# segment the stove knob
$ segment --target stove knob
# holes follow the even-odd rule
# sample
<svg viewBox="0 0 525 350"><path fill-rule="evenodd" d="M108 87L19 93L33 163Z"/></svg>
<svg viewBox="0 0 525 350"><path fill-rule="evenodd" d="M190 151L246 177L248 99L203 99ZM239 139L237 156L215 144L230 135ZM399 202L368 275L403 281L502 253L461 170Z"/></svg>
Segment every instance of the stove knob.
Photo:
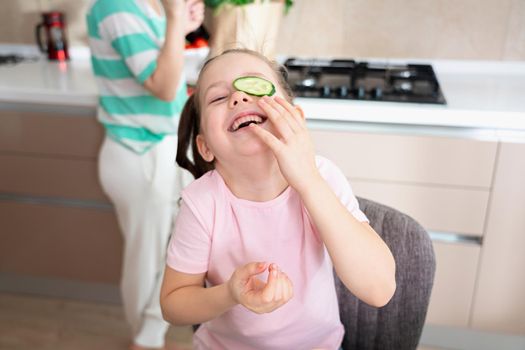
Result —
<svg viewBox="0 0 525 350"><path fill-rule="evenodd" d="M381 87L377 87L372 90L372 97L375 99L382 99L383 95L383 92Z"/></svg>
<svg viewBox="0 0 525 350"><path fill-rule="evenodd" d="M343 85L337 89L337 92L338 96L343 98L347 97L349 93L348 88L347 86Z"/></svg>
<svg viewBox="0 0 525 350"><path fill-rule="evenodd" d="M366 94L366 91L364 87L363 86L359 86L356 91L356 97L359 99L364 99Z"/></svg>
<svg viewBox="0 0 525 350"><path fill-rule="evenodd" d="M323 97L327 98L331 96L332 90L331 92L331 87L327 85L325 85L321 87L320 92L321 97Z"/></svg>

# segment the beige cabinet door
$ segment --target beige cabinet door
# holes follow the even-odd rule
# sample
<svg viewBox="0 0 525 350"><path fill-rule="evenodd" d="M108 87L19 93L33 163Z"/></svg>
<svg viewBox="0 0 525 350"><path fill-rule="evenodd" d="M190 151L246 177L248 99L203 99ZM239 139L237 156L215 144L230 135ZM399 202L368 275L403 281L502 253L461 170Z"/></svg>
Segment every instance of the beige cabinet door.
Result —
<svg viewBox="0 0 525 350"><path fill-rule="evenodd" d="M59 113L1 110L0 115L0 192L2 196L0 203L0 274L23 275L42 278L75 280L84 282L118 284L121 269L122 241L115 215L99 184L97 173L97 155L103 136L103 130L93 114L68 115Z"/></svg>
<svg viewBox="0 0 525 350"><path fill-rule="evenodd" d="M477 269L481 249L480 245L468 244L433 243L436 256L436 274L429 307L426 322L430 324L459 327L468 327L472 301L475 285Z"/></svg>
<svg viewBox="0 0 525 350"><path fill-rule="evenodd" d="M481 330L497 331L525 335L525 144L508 144L502 143L500 150L496 170L481 259L478 285L475 293L472 323L472 327Z"/></svg>

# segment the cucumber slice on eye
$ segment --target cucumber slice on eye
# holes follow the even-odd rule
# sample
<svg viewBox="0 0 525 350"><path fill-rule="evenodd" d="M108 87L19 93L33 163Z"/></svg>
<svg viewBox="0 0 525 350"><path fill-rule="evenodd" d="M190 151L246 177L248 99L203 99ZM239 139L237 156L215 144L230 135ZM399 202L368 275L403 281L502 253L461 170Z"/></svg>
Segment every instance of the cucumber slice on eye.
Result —
<svg viewBox="0 0 525 350"><path fill-rule="evenodd" d="M246 77L241 77L234 80L233 85L236 90L242 91L248 94L256 96L272 96L275 92L275 86L269 81L265 79L259 77L253 76L244 76Z"/></svg>

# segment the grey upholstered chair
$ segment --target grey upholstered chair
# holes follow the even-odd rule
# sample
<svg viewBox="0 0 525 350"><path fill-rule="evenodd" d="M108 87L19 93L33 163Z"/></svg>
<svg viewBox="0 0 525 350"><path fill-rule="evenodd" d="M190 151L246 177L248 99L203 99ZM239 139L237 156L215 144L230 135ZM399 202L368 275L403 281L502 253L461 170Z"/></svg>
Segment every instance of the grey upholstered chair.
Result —
<svg viewBox="0 0 525 350"><path fill-rule="evenodd" d="M390 349L397 350L416 349L420 338L425 319L434 278L435 268L435 258L431 240L425 229L412 218L390 207L358 197L360 207L370 220L370 224L383 239L391 250L396 262L396 276L397 288L395 294L388 304L381 308L374 308L360 301L345 288L336 276L336 285L339 301L341 320L345 328L345 336L343 342L343 349Z"/></svg>

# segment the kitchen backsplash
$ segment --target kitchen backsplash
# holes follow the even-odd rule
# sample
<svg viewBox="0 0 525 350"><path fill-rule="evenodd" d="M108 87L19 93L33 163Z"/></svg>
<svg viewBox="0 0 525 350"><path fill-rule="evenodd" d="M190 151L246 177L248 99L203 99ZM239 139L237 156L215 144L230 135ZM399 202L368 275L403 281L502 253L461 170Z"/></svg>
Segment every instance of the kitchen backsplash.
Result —
<svg viewBox="0 0 525 350"><path fill-rule="evenodd" d="M514 60L525 60L525 0L388 0L296 0L288 15L282 19L276 52L280 54L316 57L352 57L356 58L373 57L447 59ZM0 43L34 43L34 25L39 22L41 11L60 10L66 13L68 38L71 46L85 45L87 39L84 18L90 0L73 1L69 0L0 0L3 9L0 13Z"/></svg>

